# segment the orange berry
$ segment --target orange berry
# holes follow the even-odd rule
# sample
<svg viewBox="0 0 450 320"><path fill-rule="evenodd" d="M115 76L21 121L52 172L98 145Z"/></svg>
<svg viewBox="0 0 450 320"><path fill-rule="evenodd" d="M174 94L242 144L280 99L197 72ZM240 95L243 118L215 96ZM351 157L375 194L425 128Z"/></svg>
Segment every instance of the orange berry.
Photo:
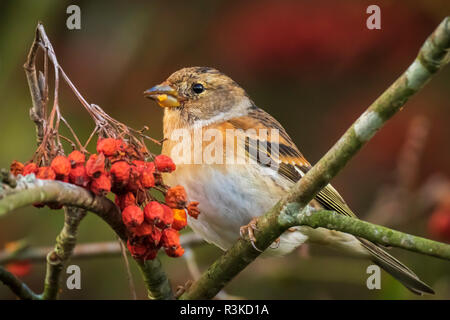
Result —
<svg viewBox="0 0 450 320"><path fill-rule="evenodd" d="M68 160L70 161L72 167L73 167L84 164L85 162L85 155L81 152L77 150L73 150L68 156Z"/></svg>
<svg viewBox="0 0 450 320"><path fill-rule="evenodd" d="M162 231L161 242L163 247L166 248L175 248L179 246L180 244L179 234L177 230L171 228L167 228Z"/></svg>
<svg viewBox="0 0 450 320"><path fill-rule="evenodd" d="M200 213L199 209L198 208L199 202L195 201L193 201L189 203L187 207L188 213L192 218L197 219Z"/></svg>
<svg viewBox="0 0 450 320"><path fill-rule="evenodd" d="M187 217L185 209L172 209L173 213L173 217L174 217L171 227L176 230L180 230L187 226Z"/></svg>
<svg viewBox="0 0 450 320"><path fill-rule="evenodd" d="M130 174L130 166L127 162L123 161L118 161L114 163L113 163L111 167L110 172L113 177L113 182L121 185L125 185L129 182Z"/></svg>
<svg viewBox="0 0 450 320"><path fill-rule="evenodd" d="M165 155L159 155L155 157L154 162L156 167L158 171L165 172L171 172L175 170L176 169L176 165L174 163L171 158Z"/></svg>
<svg viewBox="0 0 450 320"><path fill-rule="evenodd" d="M185 251L181 246L179 246L175 248L165 248L165 250L166 254L170 257L175 257L173 258L179 257L183 255Z"/></svg>
<svg viewBox="0 0 450 320"><path fill-rule="evenodd" d="M164 213L164 209L160 203L156 201L150 201L144 208L144 216L146 221L150 223L157 224L162 220L163 220Z"/></svg>
<svg viewBox="0 0 450 320"><path fill-rule="evenodd" d="M38 166L34 163L30 163L24 166L22 174L25 175L23 176L33 173L35 173L35 175L38 171Z"/></svg>
<svg viewBox="0 0 450 320"><path fill-rule="evenodd" d="M103 154L92 154L86 163L86 172L89 177L94 177L94 178L98 177L103 173L105 172L105 158Z"/></svg>
<svg viewBox="0 0 450 320"><path fill-rule="evenodd" d="M101 175L91 181L90 188L91 191L100 196L105 196L111 189L111 181L110 177L105 174L101 174Z"/></svg>
<svg viewBox="0 0 450 320"><path fill-rule="evenodd" d="M68 176L71 168L71 164L69 160L65 156L59 155L54 158L51 163L51 167L55 173L57 175Z"/></svg>
<svg viewBox="0 0 450 320"><path fill-rule="evenodd" d="M185 207L187 202L187 195L185 190L183 186L177 185L177 186L169 188L166 193L165 200L166 204L171 208L176 208L180 209Z"/></svg>
<svg viewBox="0 0 450 320"><path fill-rule="evenodd" d="M172 209L166 205L162 204L162 205L164 212L163 216L159 224L156 225L161 228L165 228L170 227L173 222L173 218L174 220Z"/></svg>
<svg viewBox="0 0 450 320"><path fill-rule="evenodd" d="M128 228L132 227L136 227L142 224L144 220L144 214L140 207L139 207L135 205L131 205L126 207L125 208L122 212L122 219L124 223Z"/></svg>
<svg viewBox="0 0 450 320"><path fill-rule="evenodd" d="M144 221L142 224L136 227L129 227L129 231L135 236L139 236L139 237L143 236L147 236L152 234L153 228L151 224L147 223Z"/></svg>
<svg viewBox="0 0 450 320"><path fill-rule="evenodd" d="M78 165L71 169L70 173L69 174L69 182L76 185L86 188L89 184L90 180L86 172L86 168L82 165Z"/></svg>
<svg viewBox="0 0 450 320"><path fill-rule="evenodd" d="M54 180L56 177L56 175L54 171L51 167L40 167L36 175L36 178L46 180Z"/></svg>
<svg viewBox="0 0 450 320"><path fill-rule="evenodd" d="M140 182L144 188L150 188L155 186L155 179L153 174L154 170L154 166L153 168L145 168L142 172L140 176Z"/></svg>
<svg viewBox="0 0 450 320"><path fill-rule="evenodd" d="M131 254L134 258L141 258L145 257L147 250L147 246L143 243L134 243L132 244L129 239L127 242L128 251L129 250Z"/></svg>
<svg viewBox="0 0 450 320"><path fill-rule="evenodd" d="M115 198L115 202L118 207L122 210L126 207L132 205L136 205L136 199L133 193L129 192L128 193L120 195L116 195Z"/></svg>
<svg viewBox="0 0 450 320"><path fill-rule="evenodd" d="M10 168L10 172L15 176L19 175L17 174L22 174L25 166L20 162L15 160L11 163Z"/></svg>
<svg viewBox="0 0 450 320"><path fill-rule="evenodd" d="M149 235L148 239L152 245L156 246L155 247L159 246L162 235L162 231L159 229L155 227L152 230L151 234Z"/></svg>
<svg viewBox="0 0 450 320"><path fill-rule="evenodd" d="M96 149L99 154L102 153L106 156L114 156L119 151L118 146L117 140L113 138L99 138L97 142L97 147Z"/></svg>

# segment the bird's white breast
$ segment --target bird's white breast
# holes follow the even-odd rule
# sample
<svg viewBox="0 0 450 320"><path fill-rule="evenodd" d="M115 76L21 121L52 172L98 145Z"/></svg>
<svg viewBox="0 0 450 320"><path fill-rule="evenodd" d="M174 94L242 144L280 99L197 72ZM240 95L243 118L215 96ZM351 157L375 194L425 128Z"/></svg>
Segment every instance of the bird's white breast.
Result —
<svg viewBox="0 0 450 320"><path fill-rule="evenodd" d="M206 240L226 250L239 238L239 231L240 227L248 224L251 219L265 213L278 201L290 185L281 185L274 170L256 165L193 165L179 164L174 172L164 177L166 182L172 185L179 184L185 187L190 201L198 201L201 214L197 220L189 217L189 226ZM291 251L305 241L307 237L298 232L287 232L281 239L275 254L283 254Z"/></svg>

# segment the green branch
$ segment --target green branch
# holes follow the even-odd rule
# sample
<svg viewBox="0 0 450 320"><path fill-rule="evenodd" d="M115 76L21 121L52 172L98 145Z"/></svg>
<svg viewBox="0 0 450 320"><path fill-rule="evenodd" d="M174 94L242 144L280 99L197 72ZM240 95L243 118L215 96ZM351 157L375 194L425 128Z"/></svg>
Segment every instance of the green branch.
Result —
<svg viewBox="0 0 450 320"><path fill-rule="evenodd" d="M303 209L315 196L320 190L326 186L360 149L395 113L399 111L411 96L417 92L431 79L432 75L442 68L447 61L446 57L450 46L450 18L446 17L420 49L418 56L408 69L369 107L312 169L295 184L289 193L285 196L268 212L257 220L258 229L255 233L257 240L255 244L258 248L265 250L295 221L298 211ZM248 241L240 239L217 260L209 268L180 298L185 299L206 299L213 298L226 284L255 259L259 256L260 252L256 251Z"/></svg>
<svg viewBox="0 0 450 320"><path fill-rule="evenodd" d="M42 203L55 202L59 204L84 209L95 213L111 227L122 240L127 241L127 236L126 229L122 221L121 214L116 205L106 198L97 196L85 189L74 185L58 181L36 179L34 175L32 174L25 177L19 175L15 182L16 184L14 188L7 188L5 184L0 191L0 217L16 209L36 203ZM171 287L166 275L161 268L160 260L156 259L145 263L137 263L146 281L149 296L158 297L171 298L172 294ZM48 289L46 296L50 298L55 296L54 288L57 287L54 276L58 273L53 271L48 274L45 287ZM49 254L50 261L49 265L53 265L52 261L53 257ZM72 246L74 243L69 242L63 246ZM61 245L60 239L57 244L56 248ZM69 216L73 219L70 212L68 211ZM73 226L73 221L68 224ZM154 276L154 281L148 281L148 279L152 280ZM73 233L73 229L68 233ZM152 286L155 282L156 286ZM159 272L154 272L159 269Z"/></svg>
<svg viewBox="0 0 450 320"><path fill-rule="evenodd" d="M56 244L53 250L48 253L47 258L47 266L44 287L44 291L42 295L43 299L57 299L60 286L60 279L64 265L72 255L76 244L77 229L81 221L86 215L86 210L74 207L64 207L65 215L64 226L60 233L56 239Z"/></svg>
<svg viewBox="0 0 450 320"><path fill-rule="evenodd" d="M19 279L11 273L1 266L0 267L0 281L10 288L17 297L24 300L42 300L41 296L36 294L25 284Z"/></svg>
<svg viewBox="0 0 450 320"><path fill-rule="evenodd" d="M423 238L387 228L379 225L373 224L354 218L344 216L333 211L323 210L314 211L302 210L305 212L301 212L297 215L295 225L305 225L313 228L326 227L327 229L339 231L351 234L355 236L361 237L379 244L396 247L415 252L443 259L450 260L450 245Z"/></svg>

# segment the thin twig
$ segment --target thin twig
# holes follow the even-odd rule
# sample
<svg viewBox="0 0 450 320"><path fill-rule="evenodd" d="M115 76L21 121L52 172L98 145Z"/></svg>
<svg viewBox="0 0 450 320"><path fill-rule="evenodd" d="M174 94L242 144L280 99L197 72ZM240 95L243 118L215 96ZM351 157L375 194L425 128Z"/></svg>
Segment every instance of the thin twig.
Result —
<svg viewBox="0 0 450 320"><path fill-rule="evenodd" d="M130 290L131 295L133 300L137 300L136 290L135 287L129 263L127 254L127 250L124 243L121 239L118 239L118 240L120 247L120 251L122 255L124 262L127 275L127 278Z"/></svg>

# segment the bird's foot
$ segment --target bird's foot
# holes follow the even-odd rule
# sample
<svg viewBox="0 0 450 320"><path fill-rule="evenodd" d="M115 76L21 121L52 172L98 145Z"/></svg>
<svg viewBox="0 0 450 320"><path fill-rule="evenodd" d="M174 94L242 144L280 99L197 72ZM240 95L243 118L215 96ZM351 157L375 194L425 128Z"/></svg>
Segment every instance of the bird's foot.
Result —
<svg viewBox="0 0 450 320"><path fill-rule="evenodd" d="M271 244L270 248L273 249L278 249L279 247L280 242L280 238L278 238Z"/></svg>
<svg viewBox="0 0 450 320"><path fill-rule="evenodd" d="M177 286L175 296L174 294L175 299L177 299L189 289L193 283L193 281L192 280L188 280L184 285L181 285Z"/></svg>
<svg viewBox="0 0 450 320"><path fill-rule="evenodd" d="M257 222L257 218L252 218L251 221L247 225L240 227L240 235L244 240L247 235L254 249L260 252L263 252L263 250L261 250L258 248L257 248L255 244L256 240L254 233L255 230L258 230L256 223Z"/></svg>

